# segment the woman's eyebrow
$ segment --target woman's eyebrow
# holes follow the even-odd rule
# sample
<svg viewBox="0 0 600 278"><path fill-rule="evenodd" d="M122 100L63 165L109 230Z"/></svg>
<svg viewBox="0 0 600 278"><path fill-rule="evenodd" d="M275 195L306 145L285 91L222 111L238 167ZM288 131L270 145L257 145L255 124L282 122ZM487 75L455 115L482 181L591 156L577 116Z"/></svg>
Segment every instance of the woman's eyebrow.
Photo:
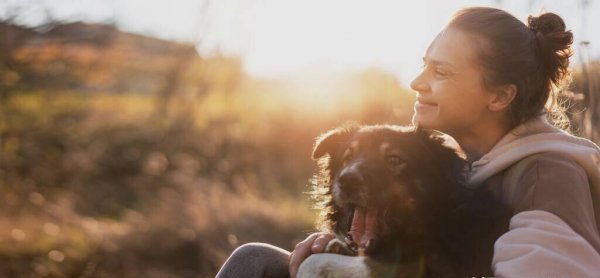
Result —
<svg viewBox="0 0 600 278"><path fill-rule="evenodd" d="M441 65L446 66L453 70L456 70L456 67L452 64L449 62L448 62L441 60L437 60L424 57L422 59L424 64L426 64Z"/></svg>

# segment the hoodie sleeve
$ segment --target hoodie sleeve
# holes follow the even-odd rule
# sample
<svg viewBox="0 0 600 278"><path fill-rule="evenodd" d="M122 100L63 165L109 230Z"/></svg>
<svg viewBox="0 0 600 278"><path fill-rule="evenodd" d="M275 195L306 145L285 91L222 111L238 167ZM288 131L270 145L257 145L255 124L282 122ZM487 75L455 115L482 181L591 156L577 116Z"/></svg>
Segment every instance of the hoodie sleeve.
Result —
<svg viewBox="0 0 600 278"><path fill-rule="evenodd" d="M505 186L504 197L508 196L509 203L514 209L515 214L511 219L509 231L498 239L495 244L493 266L496 275L503 277L594 277L600 273L600 238L595 220L590 187L584 170L571 159L558 154L546 153L532 156L520 162L520 167L515 167L517 173L508 171L507 175L519 175L516 183Z"/></svg>
<svg viewBox="0 0 600 278"><path fill-rule="evenodd" d="M494 247L494 255L492 264L495 276L502 277L597 277L600 272L600 256L596 251L586 240L576 233L564 222L556 216L548 212L538 210L522 212L514 216L510 222L510 231L506 233L497 240Z"/></svg>

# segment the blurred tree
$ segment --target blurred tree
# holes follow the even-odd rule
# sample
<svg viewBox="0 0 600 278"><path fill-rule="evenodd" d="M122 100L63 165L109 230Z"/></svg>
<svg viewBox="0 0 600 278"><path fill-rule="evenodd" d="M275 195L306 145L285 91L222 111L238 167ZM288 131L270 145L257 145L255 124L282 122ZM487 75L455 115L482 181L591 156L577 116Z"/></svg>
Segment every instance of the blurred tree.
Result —
<svg viewBox="0 0 600 278"><path fill-rule="evenodd" d="M575 125L584 136L597 143L600 143L600 94L600 67L600 61L595 60L585 64L580 68L573 72L573 79L571 85L571 92L572 90L571 101L572 105L570 113Z"/></svg>
<svg viewBox="0 0 600 278"><path fill-rule="evenodd" d="M18 75L0 105L0 220L9 230L0 231L0 276L167 277L211 277L230 252L239 244L252 241L270 242L289 249L312 228L313 212L305 194L314 166L310 153L317 135L348 120L370 123L408 123L414 95L405 91L392 74L378 69L359 71L329 71L325 75L313 74L301 79L257 79L245 74L241 59L217 53L200 58L191 45L121 32L113 26L76 23L56 24L42 32L17 26L12 36L23 36L22 43L6 42L0 36L0 44L12 45L10 69Z"/></svg>
<svg viewBox="0 0 600 278"><path fill-rule="evenodd" d="M7 22L0 22L0 48L0 100L6 99L12 89L21 77L17 66L13 58L14 52L22 46L26 41L32 35L33 31L31 30L20 28L9 21Z"/></svg>

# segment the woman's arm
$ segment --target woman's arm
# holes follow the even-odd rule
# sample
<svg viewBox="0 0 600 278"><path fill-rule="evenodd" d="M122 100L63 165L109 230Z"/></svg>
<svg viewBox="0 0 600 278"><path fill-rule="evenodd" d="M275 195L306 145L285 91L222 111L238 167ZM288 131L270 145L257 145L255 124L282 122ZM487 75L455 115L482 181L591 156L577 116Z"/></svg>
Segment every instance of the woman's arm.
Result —
<svg viewBox="0 0 600 278"><path fill-rule="evenodd" d="M600 255L585 239L575 232L563 221L557 216L545 211L535 210L520 213L512 217L510 224L510 231L499 238L496 242L494 248L493 266L494 274L499 277L597 277L600 273Z"/></svg>
<svg viewBox="0 0 600 278"><path fill-rule="evenodd" d="M495 275L511 277L549 276L558 277L594 277L600 273L600 256L598 249L600 238L594 216L594 208L590 187L585 171L571 159L558 154L546 153L527 158L507 172L504 188L504 197L514 209L515 214L511 220L509 232L500 237L496 242L493 263Z"/></svg>

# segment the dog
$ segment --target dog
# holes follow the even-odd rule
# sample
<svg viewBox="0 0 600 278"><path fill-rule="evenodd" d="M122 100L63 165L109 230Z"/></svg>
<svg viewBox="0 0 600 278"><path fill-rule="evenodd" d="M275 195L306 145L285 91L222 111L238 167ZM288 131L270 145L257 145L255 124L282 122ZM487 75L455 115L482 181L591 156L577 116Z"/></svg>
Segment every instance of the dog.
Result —
<svg viewBox="0 0 600 278"><path fill-rule="evenodd" d="M470 189L465 187L462 172L467 164L454 149L446 146L442 137L432 132L410 127L385 125L367 126L352 125L331 130L318 138L313 151L313 159L318 160L319 170L314 176L312 193L321 211L320 227L336 235L336 239L328 244L327 251L352 256L363 256L370 277L469 277L493 276L491 265L494 241L508 230L511 211L486 189Z"/></svg>

